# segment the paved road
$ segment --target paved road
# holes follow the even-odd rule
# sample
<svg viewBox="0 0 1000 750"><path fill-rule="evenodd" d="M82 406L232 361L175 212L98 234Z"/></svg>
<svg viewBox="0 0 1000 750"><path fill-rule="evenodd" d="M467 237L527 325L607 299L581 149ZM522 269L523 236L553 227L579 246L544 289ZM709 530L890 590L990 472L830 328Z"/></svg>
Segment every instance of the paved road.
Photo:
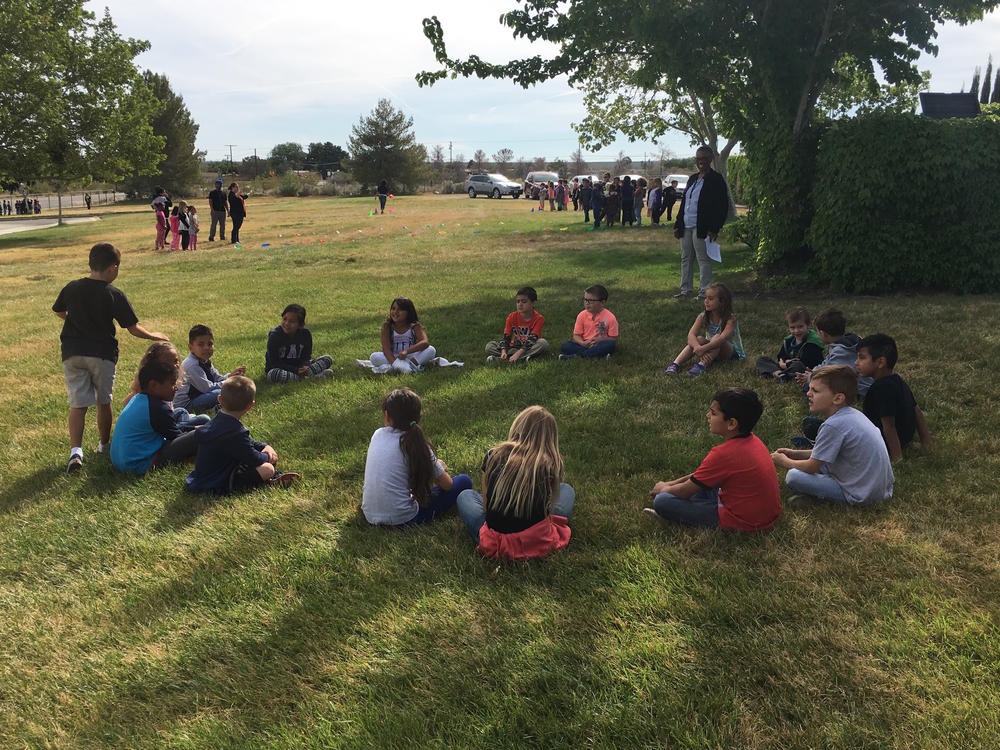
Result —
<svg viewBox="0 0 1000 750"><path fill-rule="evenodd" d="M45 218L47 219L36 219L16 220L0 222L0 236L14 233L42 229L57 226L58 222L57 219ZM94 216L92 217L80 217L64 218L64 224L73 224L100 221L99 217Z"/></svg>

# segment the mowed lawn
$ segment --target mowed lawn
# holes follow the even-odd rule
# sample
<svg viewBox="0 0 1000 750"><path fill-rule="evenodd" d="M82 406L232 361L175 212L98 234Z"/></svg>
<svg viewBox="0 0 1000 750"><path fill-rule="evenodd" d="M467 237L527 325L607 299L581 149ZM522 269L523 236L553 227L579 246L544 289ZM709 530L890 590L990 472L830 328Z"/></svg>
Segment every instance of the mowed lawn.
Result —
<svg viewBox="0 0 1000 750"><path fill-rule="evenodd" d="M531 214L531 202L428 196L391 200L392 215L368 217L373 202L356 199L251 199L241 250L207 242L209 215L202 212L201 252L154 255L151 212L111 213L100 223L0 237L0 746L69 748L586 747L895 747L992 748L1000 744L1000 502L997 491L1000 389L992 375L1000 355L998 297L930 294L856 298L791 290L751 274L748 253L727 246L716 277L732 287L749 361L780 346L787 306L842 307L854 332L889 332L900 343L900 366L926 414L936 445L907 449L891 503L862 512L794 499L773 533L750 537L665 526L641 513L653 482L690 472L714 443L704 416L714 390L731 384L754 387L767 405L757 432L771 448L787 445L807 407L794 388L761 382L749 365L719 367L697 381L662 376L699 307L670 299L679 279L679 248L668 230L586 232L581 214ZM184 493L184 467L137 479L119 475L91 452L98 438L90 412L82 475L65 477L67 407L59 354L60 322L49 308L63 283L86 274L88 248L109 239L124 251L119 281L146 327L166 332L185 354L187 329L197 322L214 327L219 370L245 363L258 382L258 402L245 423L305 480L292 489L210 500ZM577 490L572 542L566 552L530 565L484 561L474 552L457 517L404 533L369 527L358 516L367 441L381 423L380 398L398 382L413 386L424 399L424 428L453 472L468 471L479 486L481 458L523 406L539 402L556 414L568 480ZM586 285L604 283L621 326L620 351L608 362L542 360L518 367L486 367L483 344L500 333L518 285L535 285L553 347L569 333ZM439 354L466 365L409 376L373 376L353 363L377 348L379 327L395 295L411 296ZM289 302L304 303L317 352L333 355L336 378L281 388L261 383L265 338ZM146 343L123 332L115 396L116 414Z"/></svg>

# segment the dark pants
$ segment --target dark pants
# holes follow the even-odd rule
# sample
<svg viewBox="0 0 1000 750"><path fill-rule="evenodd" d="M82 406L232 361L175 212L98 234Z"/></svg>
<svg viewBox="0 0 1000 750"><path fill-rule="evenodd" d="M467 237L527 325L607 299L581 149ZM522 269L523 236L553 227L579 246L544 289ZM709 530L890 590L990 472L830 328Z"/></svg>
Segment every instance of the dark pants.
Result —
<svg viewBox="0 0 1000 750"><path fill-rule="evenodd" d="M239 232L245 217L237 215L231 215L232 228L230 242L233 244L240 242L239 236Z"/></svg>
<svg viewBox="0 0 1000 750"><path fill-rule="evenodd" d="M650 209L650 213L652 224L658 225L661 216L664 210L662 204L656 203Z"/></svg>
<svg viewBox="0 0 1000 750"><path fill-rule="evenodd" d="M236 493L248 491L256 487L262 486L264 482L257 470L257 467L246 465L238 465L229 476L228 493Z"/></svg>
<svg viewBox="0 0 1000 750"><path fill-rule="evenodd" d="M590 210L588 206L584 205L583 207L585 223L589 223L590 219L589 214L590 214Z"/></svg>
<svg viewBox="0 0 1000 750"><path fill-rule="evenodd" d="M571 340L562 341L561 348L562 354L575 356L582 358L595 358L604 357L614 352L616 344L614 340L609 340L600 342L591 347L585 347Z"/></svg>
<svg viewBox="0 0 1000 750"><path fill-rule="evenodd" d="M672 213L674 202L672 201L666 204L666 210L668 222L672 220Z"/></svg>
<svg viewBox="0 0 1000 750"><path fill-rule="evenodd" d="M211 210L211 223L210 228L209 241L214 241L217 223L219 228L219 235L220 239L225 240L226 234L225 227L226 211L221 211Z"/></svg>
<svg viewBox="0 0 1000 750"><path fill-rule="evenodd" d="M188 231L180 231L181 244L182 250L188 250L190 242L190 235Z"/></svg>
<svg viewBox="0 0 1000 750"><path fill-rule="evenodd" d="M592 206L594 226L595 230L600 228L601 218L602 220L602 208L599 206Z"/></svg>
<svg viewBox="0 0 1000 750"><path fill-rule="evenodd" d="M426 505L420 508L417 515L403 526L419 525L430 522L449 511L455 504L460 493L473 487L472 480L467 474L460 474L453 477L453 485L451 490L445 491L438 486L432 487L431 496Z"/></svg>
<svg viewBox="0 0 1000 750"><path fill-rule="evenodd" d="M386 203L387 195L382 193L378 194L378 198L380 205L380 212L384 213Z"/></svg>
<svg viewBox="0 0 1000 750"><path fill-rule="evenodd" d="M634 221L633 205L629 202L622 206L622 217L621 222L624 227L625 222L631 225L635 222Z"/></svg>
<svg viewBox="0 0 1000 750"><path fill-rule="evenodd" d="M154 461L154 467L160 467L171 464L178 463L195 456L197 451L197 435L195 430L191 430L172 440L165 443L158 452Z"/></svg>

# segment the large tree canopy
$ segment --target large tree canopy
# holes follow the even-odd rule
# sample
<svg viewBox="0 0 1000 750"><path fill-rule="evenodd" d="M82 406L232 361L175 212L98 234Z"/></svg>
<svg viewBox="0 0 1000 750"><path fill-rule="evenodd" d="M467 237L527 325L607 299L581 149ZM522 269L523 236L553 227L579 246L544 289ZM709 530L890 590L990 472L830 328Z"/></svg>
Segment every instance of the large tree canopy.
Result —
<svg viewBox="0 0 1000 750"><path fill-rule="evenodd" d="M160 106L134 66L133 58L149 47L146 42L120 37L107 11L100 20L84 9L82 0L47 2L40 0L21 0L0 4L0 176L23 181L46 179L59 188L94 176L113 181L135 172L149 173L163 156L164 139L154 134L149 121Z"/></svg>
<svg viewBox="0 0 1000 750"><path fill-rule="evenodd" d="M526 0L521 7L502 15L499 21L517 37L554 43L555 54L492 64L474 55L464 59L449 58L441 25L436 16L424 20L424 31L442 68L416 76L422 86L452 75L509 78L523 86L565 75L573 86L584 88L604 59L617 59L628 66L630 81L647 92L668 92L675 86L698 100L716 106L723 132L743 143L761 178L760 215L764 256L775 258L802 245L810 214L809 199L816 149L814 110L824 88L838 76L837 65L847 56L856 61L853 73L874 82L878 70L890 84L920 84L921 76L915 65L921 51L935 53L936 24L949 20L965 23L982 18L984 12L1000 5L1000 0L792 0L667 0L653 4L640 0Z"/></svg>
<svg viewBox="0 0 1000 750"><path fill-rule="evenodd" d="M415 188L425 178L427 155L425 148L416 142L412 129L413 120L400 111L395 109L388 99L380 99L374 110L355 125L349 138L350 159L348 166L355 180L366 186L372 186L385 179L398 190Z"/></svg>

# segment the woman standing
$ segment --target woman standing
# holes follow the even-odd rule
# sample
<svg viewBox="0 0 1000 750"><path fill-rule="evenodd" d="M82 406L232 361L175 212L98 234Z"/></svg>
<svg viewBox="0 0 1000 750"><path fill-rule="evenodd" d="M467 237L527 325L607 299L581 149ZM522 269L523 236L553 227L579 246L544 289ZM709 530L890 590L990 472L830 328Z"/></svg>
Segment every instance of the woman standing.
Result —
<svg viewBox="0 0 1000 750"><path fill-rule="evenodd" d="M239 235L239 231L246 216L245 200L245 196L240 193L238 184L234 182L229 185L228 199L229 205L229 210L232 226L230 244L236 244L240 242Z"/></svg>
<svg viewBox="0 0 1000 750"><path fill-rule="evenodd" d="M384 213L387 198L389 193L388 188L387 181L383 179L378 183L377 190L377 195L380 206L380 213Z"/></svg>

